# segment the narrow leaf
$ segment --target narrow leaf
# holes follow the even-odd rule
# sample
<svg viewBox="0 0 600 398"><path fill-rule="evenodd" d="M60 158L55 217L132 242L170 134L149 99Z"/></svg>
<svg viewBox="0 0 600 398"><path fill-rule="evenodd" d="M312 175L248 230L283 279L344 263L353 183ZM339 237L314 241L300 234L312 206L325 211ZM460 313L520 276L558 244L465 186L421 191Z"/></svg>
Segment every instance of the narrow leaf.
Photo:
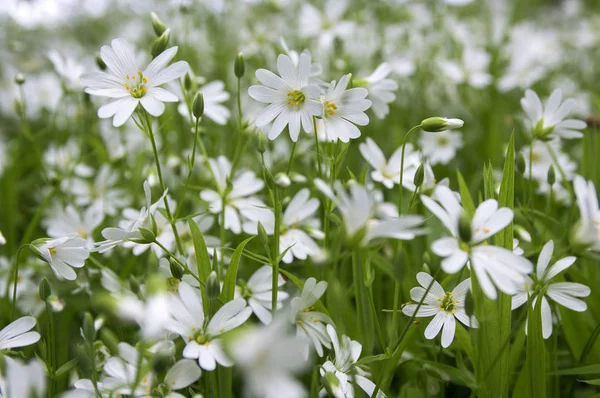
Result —
<svg viewBox="0 0 600 398"><path fill-rule="evenodd" d="M228 268L226 274L222 292L221 293L221 299L224 303L233 300L234 296L236 283L239 264L242 256L244 248L248 242L255 237L250 237L240 243L234 252Z"/></svg>

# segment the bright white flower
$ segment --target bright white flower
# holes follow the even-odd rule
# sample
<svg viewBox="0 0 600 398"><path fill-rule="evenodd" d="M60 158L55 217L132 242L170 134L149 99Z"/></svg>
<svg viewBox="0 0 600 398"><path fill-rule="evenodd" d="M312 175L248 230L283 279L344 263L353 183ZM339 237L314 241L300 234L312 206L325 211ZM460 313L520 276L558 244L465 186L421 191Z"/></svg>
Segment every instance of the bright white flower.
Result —
<svg viewBox="0 0 600 398"><path fill-rule="evenodd" d="M56 275L64 278L68 280L75 280L77 275L71 267L80 268L84 266L86 260L89 256L90 252L88 248L88 241L77 237L77 233L54 239L39 239L33 242L32 245L42 259L48 263Z"/></svg>
<svg viewBox="0 0 600 398"><path fill-rule="evenodd" d="M108 73L99 71L83 75L81 79L86 88L88 94L112 98L112 100L98 109L98 117L103 118L113 117L113 126L122 126L135 110L140 103L149 114L156 117L164 112L165 106L163 102L178 102L177 96L159 86L181 77L188 71L189 67L186 61L179 61L167 66L177 52L178 47L171 47L160 54L143 71L138 67L133 47L124 39L119 38L112 40L111 46L103 46L100 51L100 55L108 69Z"/></svg>
<svg viewBox="0 0 600 398"><path fill-rule="evenodd" d="M354 23L341 19L348 7L348 0L327 0L323 12L321 12L314 6L308 3L304 3L300 11L299 22L299 36L305 38L317 38L319 50L324 53L330 51L332 48L335 38L344 38L350 35L354 28Z"/></svg>
<svg viewBox="0 0 600 398"><path fill-rule="evenodd" d="M286 263L291 263L294 258L304 260L309 256L313 257L321 255L322 251L312 238L314 237L321 238L323 234L319 229L321 223L314 216L319 206L319 201L315 198L310 198L310 192L308 188L301 189L292 199L283 214L281 223L280 246L280 252L282 253L289 248L282 260Z"/></svg>
<svg viewBox="0 0 600 398"><path fill-rule="evenodd" d="M193 360L183 359L175 363L166 374L162 382L159 386L164 394L166 393L165 398L185 398L184 395L172 391L184 389L194 383L201 377L201 370Z"/></svg>
<svg viewBox="0 0 600 398"><path fill-rule="evenodd" d="M170 300L166 293L160 293L147 297L144 302L133 295L124 295L116 298L116 302L118 314L125 319L135 321L140 327L142 334L145 338L158 338L164 336L166 327L170 320Z"/></svg>
<svg viewBox="0 0 600 398"><path fill-rule="evenodd" d="M315 183L316 187L337 205L342 215L345 227L347 239L352 242L364 247L374 240L381 238L390 238L402 240L412 240L417 236L425 233L424 229L420 228L424 220L423 216L415 215L404 216L381 221L373 219L376 203L365 187L357 183L351 183L350 188L350 196L339 180L334 183L333 190L322 180L316 178Z"/></svg>
<svg viewBox="0 0 600 398"><path fill-rule="evenodd" d="M90 167L80 163L81 151L78 142L71 138L64 146L58 146L52 141L44 153L44 163L48 171L51 176L66 176L74 174L80 177L89 177L94 174L94 170Z"/></svg>
<svg viewBox="0 0 600 398"><path fill-rule="evenodd" d="M574 311L581 312L585 311L587 307L586 303L578 298L590 296L591 291L589 287L579 283L565 282L550 283L553 278L570 267L576 261L576 257L570 256L560 259L548 268L554 249L554 244L551 239L543 247L538 258L536 273L533 275L534 279L527 277L525 283L519 286L517 293L512 298L512 309L518 308L528 301L529 297L533 297L532 304L533 307L542 294L541 314L542 322L542 333L545 340L551 336L553 327L552 312L548 299L549 298L561 305Z"/></svg>
<svg viewBox="0 0 600 398"><path fill-rule="evenodd" d="M371 101L366 99L368 93L367 89L360 87L346 90L351 74L343 76L337 84L333 80L329 85L325 94L321 99L323 106L323 114L321 118L317 120L317 128L322 131L327 141L335 141L339 140L345 143L360 136L360 130L354 125L366 126L369 122L369 117L364 113L371 105Z"/></svg>
<svg viewBox="0 0 600 398"><path fill-rule="evenodd" d="M600 251L600 208L598 204L598 200L595 185L591 180L586 182L584 178L580 176L576 176L574 180L574 189L579 210L580 218L573 230L571 240L575 243L589 248L594 251Z"/></svg>
<svg viewBox="0 0 600 398"><path fill-rule="evenodd" d="M40 338L39 333L30 330L36 326L36 319L30 316L24 316L14 321L1 330L0 331L0 350L22 347L36 343Z"/></svg>
<svg viewBox="0 0 600 398"><path fill-rule="evenodd" d="M332 325L327 325L326 330L331 340L335 356L334 358L326 361L321 367L320 373L323 378L328 373L333 374L339 383L339 393L336 397L351 398L355 397L353 381L370 397L372 397L376 386L372 381L367 378L368 373L356 365L362 350L362 346L359 342L352 340L347 336L343 335L340 342L337 332ZM387 396L383 392L378 391L376 398L383 398Z"/></svg>
<svg viewBox="0 0 600 398"><path fill-rule="evenodd" d="M203 94L204 104L204 111L203 116L207 117L219 125L225 125L231 114L230 110L222 104L230 98L230 94L224 90L225 85L222 81L218 80L207 83L197 90ZM189 110L186 104L182 102L178 106L178 110L180 114L186 117L189 117Z"/></svg>
<svg viewBox="0 0 600 398"><path fill-rule="evenodd" d="M563 95L560 89L553 90L544 107L539 97L534 91L527 89L524 96L521 100L521 105L528 119L528 125L532 130L532 135L540 137L559 137L567 139L578 138L584 137L580 130L587 128L586 122L576 119L566 119L575 107L576 103L575 99L568 99L563 102Z"/></svg>
<svg viewBox="0 0 600 398"><path fill-rule="evenodd" d="M31 396L40 397L44 396L46 392L47 382L46 370L42 361L36 358L27 363L5 356L4 359L6 363L6 376L4 380L0 374L0 394L4 397L8 398L31 397Z"/></svg>
<svg viewBox="0 0 600 398"><path fill-rule="evenodd" d="M402 310L405 315L412 316L417 312L416 317L434 317L425 330L425 337L428 339L434 339L442 329L442 347L446 348L453 342L456 325L456 318L465 325L471 327L479 327L478 322L474 317L470 318L465 311L465 300L467 293L471 288L471 282L470 278L463 281L459 284L450 292L445 292L441 285L428 274L420 271L417 275L417 280L422 287L416 287L411 289L410 293L412 301L417 304L409 304L405 305ZM417 311L418 302L424 301ZM427 295L423 298L428 287Z"/></svg>
<svg viewBox="0 0 600 398"><path fill-rule="evenodd" d="M74 57L65 56L54 50L48 51L48 57L52 63L56 71L63 80L68 90L77 90L82 88L83 86L80 80L80 77L85 70L84 66L77 61Z"/></svg>
<svg viewBox="0 0 600 398"><path fill-rule="evenodd" d="M266 208L266 204L253 195L261 190L264 186L263 180L258 178L251 170L242 171L231 177L232 166L228 159L220 155L217 159L209 159L217 183L219 192L209 189L201 190L200 195L201 199L207 202L209 211L214 214L220 214L225 204L225 228L237 234L243 232L256 235L257 227L259 221L264 225L274 225L274 219L273 212ZM232 188L226 195L224 201L221 193L227 191L227 178L231 178Z"/></svg>
<svg viewBox="0 0 600 398"><path fill-rule="evenodd" d="M371 178L375 181L383 183L384 186L389 189L393 188L394 184L399 184L400 179L401 157L402 147L399 148L393 153L388 161L386 161L384 154L374 140L367 136L366 142L359 145L360 152L363 157L374 169L371 173ZM412 145L410 148L405 151L405 165L412 149ZM406 152L408 152L408 157Z"/></svg>
<svg viewBox="0 0 600 398"><path fill-rule="evenodd" d="M387 78L392 71L391 67L386 63L381 63L372 74L363 79L358 79L354 81L355 86L364 87L369 91L368 98L372 103L371 107L377 118L382 119L389 113L389 108L388 104L392 102L397 98L394 92L398 89L398 85L396 81Z"/></svg>
<svg viewBox="0 0 600 398"><path fill-rule="evenodd" d="M419 141L419 145L425 158L427 158L431 165L442 164L447 164L455 158L457 150L463 147L463 141L461 133L449 130L433 133L422 131Z"/></svg>
<svg viewBox="0 0 600 398"><path fill-rule="evenodd" d="M438 66L449 80L456 84L468 83L471 87L480 88L487 87L492 81L492 76L487 73L490 61L490 56L485 50L471 47L464 48L461 62L445 59L441 59L437 61Z"/></svg>
<svg viewBox="0 0 600 398"><path fill-rule="evenodd" d="M252 274L247 283L242 283L236 287L236 298L241 297L247 300L249 306L253 312L263 324L267 324L271 323L272 317L272 267L268 265L264 265ZM277 307L278 309L282 307L284 301L289 297L288 293L281 291L281 288L286 282L280 274L278 278Z"/></svg>
<svg viewBox="0 0 600 398"><path fill-rule="evenodd" d="M97 387L104 393L131 395L135 397L145 397L150 390L156 376L150 371L142 376L138 383L138 365L141 364L140 369L148 369L147 361L143 359L140 362L138 350L126 343L119 343L118 347L119 351L119 356L114 356L108 359L103 367L105 375Z"/></svg>
<svg viewBox="0 0 600 398"><path fill-rule="evenodd" d="M327 282L323 281L317 283L315 278L308 278L305 283L300 297L295 297L291 302L291 310L292 322L297 323L297 338L303 339L307 342L303 350L303 356L306 361L309 356L309 343L310 341L320 357L323 357L323 347L330 348L330 339L326 332L325 324L333 324L333 322L327 314L312 310L313 306L324 293L327 287Z"/></svg>
<svg viewBox="0 0 600 398"><path fill-rule="evenodd" d="M303 372L310 363L304 356L304 352L307 342L291 334L289 324L285 318L279 317L267 326L253 328L240 335L236 336L229 347L229 353L243 371L244 381L244 389L251 396L270 398L288 397L292 398L302 398L308 395L301 383L294 379L293 375Z"/></svg>
<svg viewBox="0 0 600 398"><path fill-rule="evenodd" d="M432 243L431 249L436 254L444 258L441 263L442 268L446 273L453 274L459 272L469 261L472 273L474 272L483 291L489 298L494 299L498 296L494 285L503 292L511 295L516 293L517 286L523 283L527 274L532 271L533 265L526 259L515 254L511 250L489 245L485 241L506 227L513 220L513 212L507 208L498 208L498 202L494 199L489 199L481 203L476 210L470 226L470 237L461 237L459 233L459 221L464 211L453 192L448 187L437 185L433 198L422 195L421 199L423 204L442 222L453 236L439 239Z"/></svg>
<svg viewBox="0 0 600 398"><path fill-rule="evenodd" d="M550 167L555 167L555 176L557 181L562 181L562 175L558 172L557 165L554 163L552 155L548 146L551 146L553 151L556 156L559 165L565 173L567 179L571 180L578 165L570 159L568 155L561 150L560 141L556 140L548 143L536 140L533 145L533 153L530 146L525 146L521 152L525 161L525 171L523 175L525 178L529 178L529 162L531 157L531 177L539 182L547 182L547 178Z"/></svg>
<svg viewBox="0 0 600 398"><path fill-rule="evenodd" d="M166 329L181 336L187 343L183 351L183 358L196 359L201 368L210 371L215 369L217 363L226 367L233 366L233 362L224 354L222 341L218 336L241 325L252 315L252 308L246 306L246 301L241 298L235 299L222 306L210 320L206 323L200 292L184 282L179 283L178 295L172 294L171 299L170 311L173 319L166 325Z"/></svg>
<svg viewBox="0 0 600 398"><path fill-rule="evenodd" d="M56 208L51 212L49 217L45 220L48 236L54 238L58 238L76 233L80 237L88 240L92 244L92 233L102 222L104 218L104 214L101 209L93 206L89 207L81 214L72 205L68 205L64 210L61 208Z"/></svg>
<svg viewBox="0 0 600 398"><path fill-rule="evenodd" d="M309 83L311 64L311 56L305 52L300 54L297 67L294 66L289 56L281 54L276 61L280 77L265 69L256 70L256 77L264 85L256 85L249 87L248 94L257 101L269 104L258 117L255 121L255 126L262 127L274 120L268 135L269 139L274 140L288 124L290 137L295 143L298 139L301 127L305 132L309 133L313 131L313 118L322 115L323 107L318 101L321 91L319 87Z"/></svg>
<svg viewBox="0 0 600 398"><path fill-rule="evenodd" d="M4 236L0 230L0 245L4 245L6 244L6 240Z"/></svg>

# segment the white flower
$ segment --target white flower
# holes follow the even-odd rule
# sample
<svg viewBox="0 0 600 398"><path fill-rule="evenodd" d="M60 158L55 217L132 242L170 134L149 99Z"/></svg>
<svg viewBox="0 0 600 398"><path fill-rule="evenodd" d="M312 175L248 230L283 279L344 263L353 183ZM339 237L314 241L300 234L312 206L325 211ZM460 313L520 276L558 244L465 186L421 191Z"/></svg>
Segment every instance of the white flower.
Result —
<svg viewBox="0 0 600 398"><path fill-rule="evenodd" d="M272 267L268 265L264 265L252 274L247 283L236 286L236 297L241 297L246 299L250 308L263 324L267 324L271 323L272 317ZM277 293L277 308L282 308L282 302L288 298L288 293L284 292L279 289ZM280 274L278 277L278 287L281 288L286 282Z"/></svg>
<svg viewBox="0 0 600 398"><path fill-rule="evenodd" d="M351 183L350 188L350 196L340 182L336 181L332 190L327 184L320 179L316 179L315 184L319 190L335 203L342 214L347 238L352 242L364 247L374 240L381 238L390 238L404 240L412 240L417 236L425 233L424 229L420 228L424 220L423 216L415 215L404 216L393 219L388 219L381 221L372 218L376 208L376 202L369 194L365 187L357 183Z"/></svg>
<svg viewBox="0 0 600 398"><path fill-rule="evenodd" d="M425 330L425 337L428 339L434 339L442 329L442 347L447 348L452 342L454 337L456 325L456 318L465 325L471 327L479 327L478 322L474 317L470 318L465 311L465 300L467 292L471 289L471 282L470 278L463 281L459 284L450 292L445 292L441 285L428 274L420 271L417 275L417 280L422 287L416 287L411 289L410 293L412 301L418 303L423 300L422 304L417 311L418 304L408 304L404 306L402 310L405 315L412 316L416 313L416 317L434 317ZM427 295L423 298L428 287Z"/></svg>
<svg viewBox="0 0 600 398"><path fill-rule="evenodd" d="M315 278L308 278L305 283L300 297L295 297L291 302L291 311L292 321L297 324L297 338L302 338L307 342L311 342L320 357L323 357L323 346L330 349L330 339L326 332L325 324L331 324L334 322L325 314L311 309L314 305L324 293L327 287L327 282L321 280L318 284ZM309 346L307 343L303 350L303 356L306 361L309 355Z"/></svg>
<svg viewBox="0 0 600 398"><path fill-rule="evenodd" d="M57 51L53 50L48 52L48 57L52 63L56 71L63 80L68 90L77 90L82 88L83 86L80 80L80 77L85 70L84 66L79 63L74 57L64 56Z"/></svg>
<svg viewBox="0 0 600 398"><path fill-rule="evenodd" d="M282 260L286 263L291 263L294 258L304 260L309 256L313 257L321 255L322 251L310 235L320 237L322 236L322 232L318 229L321 223L314 216L319 206L319 201L315 198L310 198L310 192L308 188L304 188L297 193L289 203L283 214L281 223L280 246L280 252L282 253L289 248Z"/></svg>
<svg viewBox="0 0 600 398"><path fill-rule="evenodd" d="M6 244L6 240L4 236L0 230L0 245L4 245Z"/></svg>
<svg viewBox="0 0 600 398"><path fill-rule="evenodd" d="M422 151L423 156L427 158L431 165L442 164L447 164L455 158L457 150L463 147L463 141L461 133L448 130L437 132L438 133L422 132L419 141L419 145Z"/></svg>
<svg viewBox="0 0 600 398"><path fill-rule="evenodd" d="M100 55L109 72L94 72L83 75L81 79L86 88L86 92L92 95L102 96L112 98L112 100L98 109L98 117L103 118L113 117L113 126L122 126L135 110L140 103L149 114L159 117L164 111L165 107L163 102L178 102L177 96L159 86L181 77L188 71L189 67L186 61L179 61L171 65L167 66L177 52L178 47L171 47L160 54L142 71L137 65L134 49L126 40L120 38L112 40L111 46L103 46L100 51Z"/></svg>
<svg viewBox="0 0 600 398"><path fill-rule="evenodd" d="M580 138L584 135L580 130L587 128L586 122L576 119L565 119L573 110L576 104L575 99L568 99L563 102L562 90L558 89L554 90L544 106L539 97L534 91L527 89L524 96L521 100L521 105L528 119L528 124L531 129L534 136L547 137L559 137L567 139L576 138Z"/></svg>
<svg viewBox="0 0 600 398"><path fill-rule="evenodd" d="M598 200L595 185L591 180L586 182L584 178L580 176L576 176L574 180L574 189L579 210L580 218L573 230L571 239L576 243L588 247L594 251L600 251L600 208L598 204Z"/></svg>
<svg viewBox="0 0 600 398"><path fill-rule="evenodd" d="M389 108L388 104L392 102L396 99L396 95L394 93L398 88L398 84L393 80L385 78L392 72L392 70L388 63L381 63L372 74L363 79L364 82L359 79L355 82L355 86L364 86L369 92L368 97L372 103L371 107L377 118L382 119L389 113Z"/></svg>
<svg viewBox="0 0 600 398"><path fill-rule="evenodd" d="M362 347L360 343L351 339L343 334L340 342L337 332L332 325L327 325L326 329L331 341L335 355L334 359L327 360L321 367L320 372L321 376L325 377L326 373L332 373L339 382L339 397L353 398L355 395L354 390L353 381L371 398L376 386L373 382L366 377L369 374L356 365L362 351ZM387 396L379 390L376 398L383 398Z"/></svg>
<svg viewBox="0 0 600 398"><path fill-rule="evenodd" d="M3 381L0 376L0 394L4 397L10 398L29 397L33 396L38 397L44 396L46 392L47 378L44 364L40 360L36 358L32 360L27 364L19 360L5 356L4 359L6 363L6 377Z"/></svg>
<svg viewBox="0 0 600 398"><path fill-rule="evenodd" d="M169 297L164 293L158 293L146 298L143 302L134 295L126 294L116 298L117 309L120 316L126 319L135 321L140 326L142 334L145 338L157 338L162 337L165 333L166 326L171 320L169 313L170 305Z"/></svg>
<svg viewBox="0 0 600 398"><path fill-rule="evenodd" d="M548 298L574 311L581 312L585 311L587 307L586 303L578 298L589 296L591 292L590 288L580 283L565 282L549 283L553 278L570 267L576 261L576 257L572 256L566 257L559 260L548 268L554 249L554 244L551 239L543 247L538 258L536 273L533 280L528 277L524 284L520 285L518 291L512 298L512 309L518 308L528 301L529 296L533 298L532 303L533 307L542 294L541 314L542 326L542 333L545 340L551 336L553 327L552 322L552 313Z"/></svg>
<svg viewBox="0 0 600 398"><path fill-rule="evenodd" d="M88 241L77 237L77 233L54 239L41 239L33 242L32 244L42 259L48 263L56 275L64 278L68 280L75 280L77 275L71 267L80 268L84 266L86 260L89 256L90 252L88 248Z"/></svg>
<svg viewBox="0 0 600 398"><path fill-rule="evenodd" d="M24 316L14 321L1 330L0 331L0 350L22 347L36 343L41 338L38 332L30 331L36 324L36 319L30 316Z"/></svg>
<svg viewBox="0 0 600 398"><path fill-rule="evenodd" d="M471 47L466 47L463 52L461 63L455 61L444 59L437 62L438 66L449 80L456 84L467 83L473 87L478 88L482 88L488 85L492 82L492 76L487 72L490 61L490 56L485 50Z"/></svg>
<svg viewBox="0 0 600 398"><path fill-rule="evenodd" d="M570 159L566 153L562 152L559 140L555 140L548 143L536 140L533 145L533 152L531 152L531 146L525 146L521 151L523 157L525 161L525 171L523 175L525 178L529 178L529 162L531 156L531 177L541 183L547 182L547 178L550 167L555 167L555 175L556 181L562 181L562 175L558 171L557 166L561 167L569 180L571 180L578 165ZM548 145L550 145L558 161L558 165L554 161Z"/></svg>
<svg viewBox="0 0 600 398"><path fill-rule="evenodd" d="M360 136L360 130L354 125L366 126L369 122L369 117L364 113L371 105L371 101L367 100L368 91L364 88L356 88L346 89L351 75L349 74L343 76L337 84L333 80L329 85L327 91L321 99L323 106L323 116L316 122L322 125L317 127L324 132L327 141L335 141L339 140L345 143Z"/></svg>
<svg viewBox="0 0 600 398"><path fill-rule="evenodd" d="M222 81L218 80L207 83L197 90L203 94L204 104L204 111L203 115L220 125L225 125L231 114L230 110L222 104L230 98L230 94L224 90L225 85ZM189 117L189 110L186 104L182 102L178 106L178 110L180 114L186 117ZM192 118L196 119L192 114Z"/></svg>
<svg viewBox="0 0 600 398"><path fill-rule="evenodd" d="M104 214L101 209L93 206L88 207L81 215L72 204L63 209L59 207L50 212L50 216L46 221L48 237L57 238L76 233L80 237L88 240L89 243L93 242L92 237L93 232L102 222L104 218Z"/></svg>
<svg viewBox="0 0 600 398"><path fill-rule="evenodd" d="M268 326L251 329L240 335L236 336L229 347L229 353L235 360L237 365L242 369L245 382L244 389L251 396L270 398L288 397L293 398L301 398L306 397L307 393L301 383L294 379L293 375L301 372L310 364L303 355L306 347L306 341L298 338L289 333L289 324L285 318L278 317Z"/></svg>
<svg viewBox="0 0 600 398"><path fill-rule="evenodd" d="M116 394L132 395L136 397L142 397L146 396L152 385L155 377L151 370L141 376L138 381L138 365L141 365L139 369L148 369L147 361L143 359L139 359L139 354L135 348L126 343L118 343L119 356L110 357L106 362L103 369L105 374L98 386L101 392L105 393Z"/></svg>
<svg viewBox="0 0 600 398"><path fill-rule="evenodd" d="M291 141L297 142L301 127L308 133L313 132L313 117L321 116L324 108L317 100L321 92L318 86L309 84L309 78L311 66L311 58L309 54L303 52L299 57L298 66L294 66L289 56L281 54L277 60L277 67L281 77L265 69L256 70L256 77L264 85L255 85L248 88L249 95L257 101L269 104L258 117L255 121L256 126L260 127L274 121L268 135L269 139L274 140L288 124Z"/></svg>
<svg viewBox="0 0 600 398"><path fill-rule="evenodd" d="M264 225L274 225L274 219L273 212L266 208L266 204L253 195L261 190L264 186L263 180L258 178L251 170L242 171L231 177L232 166L228 159L220 155L217 159L209 159L217 183L219 192L209 189L201 190L200 195L201 199L207 202L209 211L214 214L220 214L225 205L225 228L237 234L243 231L249 234L255 234L259 220ZM226 195L224 201L221 193L227 191L227 178L231 178L232 188Z"/></svg>
<svg viewBox="0 0 600 398"><path fill-rule="evenodd" d="M217 363L226 367L233 366L233 362L226 355L223 350L220 335L241 325L252 315L252 309L246 306L246 301L240 297L223 305L209 321L205 323L205 317L200 292L184 282L179 283L178 295L172 294L170 310L173 319L166 324L166 329L181 336L187 343L183 351L183 358L196 359L201 368L210 371L215 369Z"/></svg>
<svg viewBox="0 0 600 398"><path fill-rule="evenodd" d="M384 154L374 140L367 136L366 142L359 145L360 152L363 157L374 169L371 173L371 178L375 181L383 183L384 186L389 189L393 188L394 184L399 184L400 179L401 157L402 147L398 148L391 156L387 162L384 155ZM412 151L412 146L410 145L405 152L405 165Z"/></svg>
<svg viewBox="0 0 600 398"><path fill-rule="evenodd" d="M498 297L494 285L503 292L511 295L516 293L517 286L525 281L525 275L533 270L533 265L526 259L515 254L510 250L485 244L485 241L507 226L513 220L513 212L507 208L499 208L496 199L488 199L479 205L470 224L470 239L464 242L465 237L459 236L459 220L463 213L463 209L451 190L445 186L438 185L434 193L435 199L422 195L421 199L423 204L442 222L453 236L439 239L432 243L431 249L436 254L444 258L441 263L442 268L446 273L453 274L458 272L470 261L471 271L475 273L477 280L486 296L492 299Z"/></svg>
<svg viewBox="0 0 600 398"><path fill-rule="evenodd" d="M165 390L163 393L168 393L164 398L185 398L185 396L181 394L173 392L175 390L181 390L195 383L201 377L201 371L194 361L186 359L182 359L177 362L169 369L164 378L162 385Z"/></svg>
<svg viewBox="0 0 600 398"><path fill-rule="evenodd" d="M319 50L325 53L331 50L336 37L341 38L346 38L353 30L355 23L341 19L348 7L348 0L327 0L323 12L321 12L314 6L305 2L300 10L299 21L299 36L305 38L317 38Z"/></svg>

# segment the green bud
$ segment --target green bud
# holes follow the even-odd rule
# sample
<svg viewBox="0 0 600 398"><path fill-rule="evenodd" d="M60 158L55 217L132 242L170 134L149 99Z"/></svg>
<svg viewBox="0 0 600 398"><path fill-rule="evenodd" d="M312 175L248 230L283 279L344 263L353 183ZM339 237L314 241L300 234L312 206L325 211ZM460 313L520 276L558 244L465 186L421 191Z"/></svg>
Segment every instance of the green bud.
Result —
<svg viewBox="0 0 600 398"><path fill-rule="evenodd" d="M155 33L157 37L159 37L165 32L166 28L163 22L162 21L155 12L151 12L151 16L152 26Z"/></svg>
<svg viewBox="0 0 600 398"><path fill-rule="evenodd" d="M473 295L471 289L469 289L466 295L465 300L465 311L469 317L473 316L475 311L475 307Z"/></svg>
<svg viewBox="0 0 600 398"><path fill-rule="evenodd" d="M164 51L166 50L169 43L170 37L170 29L166 29L154 42L151 49L151 54L154 59Z"/></svg>
<svg viewBox="0 0 600 398"><path fill-rule="evenodd" d="M51 288L47 278L44 277L41 282L39 286L39 291L38 289L40 299L45 302L47 299L51 294Z"/></svg>
<svg viewBox="0 0 600 398"><path fill-rule="evenodd" d="M104 62L99 54L96 54L96 59L95 57L96 63L96 64L100 70L105 71L107 68L106 64Z"/></svg>
<svg viewBox="0 0 600 398"><path fill-rule="evenodd" d="M272 190L274 189L276 185L274 177L270 170L270 169L265 167L266 184L269 189Z"/></svg>
<svg viewBox="0 0 600 398"><path fill-rule="evenodd" d="M432 117L423 120L420 125L423 130L429 132L439 132L451 129L457 129L462 127L465 123L461 119L449 118L436 117Z"/></svg>
<svg viewBox="0 0 600 398"><path fill-rule="evenodd" d="M190 91L191 90L193 86L193 82L191 77L189 73L186 73L185 77L184 75L184 87L186 91Z"/></svg>
<svg viewBox="0 0 600 398"><path fill-rule="evenodd" d="M184 274L184 269L180 264L175 261L171 260L170 263L170 271L173 277L177 279L181 280Z"/></svg>
<svg viewBox="0 0 600 398"><path fill-rule="evenodd" d="M114 355L118 355L119 351L118 344L119 346L119 340L116 336L111 330L106 328L102 328L100 332L100 338L106 346L110 352L110 353Z"/></svg>
<svg viewBox="0 0 600 398"><path fill-rule="evenodd" d="M518 173L522 175L524 175L526 170L526 166L527 164L524 155L521 153L520 153L516 161L516 168Z"/></svg>
<svg viewBox="0 0 600 398"><path fill-rule="evenodd" d="M431 264L431 255L426 250L423 255L423 263L426 264Z"/></svg>
<svg viewBox="0 0 600 398"><path fill-rule="evenodd" d="M462 241L468 243L470 242L472 237L471 224L471 219L468 215L467 213L463 212L459 219L459 236Z"/></svg>
<svg viewBox="0 0 600 398"><path fill-rule="evenodd" d="M239 52L234 62L234 70L235 76L239 79L240 79L244 76L245 70L245 66L244 57L242 52Z"/></svg>
<svg viewBox="0 0 600 398"><path fill-rule="evenodd" d="M419 188L423 183L424 179L424 165L422 162L417 169L414 176L414 183L415 187Z"/></svg>
<svg viewBox="0 0 600 398"><path fill-rule="evenodd" d="M323 383L329 395L330 396L337 397L344 394L341 390L341 386L339 380L334 373L328 372L323 376Z"/></svg>
<svg viewBox="0 0 600 398"><path fill-rule="evenodd" d="M140 291L140 285L139 281L134 275L130 275L129 278L129 282L131 291L135 294L138 294Z"/></svg>
<svg viewBox="0 0 600 398"><path fill-rule="evenodd" d="M430 274L431 274L431 270L428 264L427 263L423 263L422 267L422 271L427 273Z"/></svg>
<svg viewBox="0 0 600 398"><path fill-rule="evenodd" d="M220 293L220 285L218 277L216 271L212 271L209 275L209 276L206 282L206 290L207 296L209 300L216 300Z"/></svg>
<svg viewBox="0 0 600 398"><path fill-rule="evenodd" d="M192 110L193 115L198 119L199 119L203 116L204 110L204 100L202 92L198 92L195 96L193 101Z"/></svg>
<svg viewBox="0 0 600 398"><path fill-rule="evenodd" d="M155 242L156 238L155 234L149 229L148 228L140 227L139 230L142 236L147 243L150 243Z"/></svg>
<svg viewBox="0 0 600 398"><path fill-rule="evenodd" d="M279 186L283 188L287 188L291 185L291 181L289 177L286 173L280 172L275 175L275 183Z"/></svg>
<svg viewBox="0 0 600 398"><path fill-rule="evenodd" d="M555 170L553 166L550 166L549 171L548 169L547 180L548 183L551 187L556 181L556 175Z"/></svg>
<svg viewBox="0 0 600 398"><path fill-rule="evenodd" d="M94 342L96 338L96 332L94 324L94 320L92 316L89 312L85 312L83 322L83 335L87 342Z"/></svg>
<svg viewBox="0 0 600 398"><path fill-rule="evenodd" d="M260 154L262 154L266 152L266 141L264 136L262 132L260 131L258 131L257 136L257 149Z"/></svg>
<svg viewBox="0 0 600 398"><path fill-rule="evenodd" d="M267 248L269 247L269 240L268 235L262 223L259 220L257 227L257 233L259 237L261 243Z"/></svg>
<svg viewBox="0 0 600 398"><path fill-rule="evenodd" d="M14 78L14 80L17 85L21 85L25 83L26 79L24 74L22 73L17 73Z"/></svg>

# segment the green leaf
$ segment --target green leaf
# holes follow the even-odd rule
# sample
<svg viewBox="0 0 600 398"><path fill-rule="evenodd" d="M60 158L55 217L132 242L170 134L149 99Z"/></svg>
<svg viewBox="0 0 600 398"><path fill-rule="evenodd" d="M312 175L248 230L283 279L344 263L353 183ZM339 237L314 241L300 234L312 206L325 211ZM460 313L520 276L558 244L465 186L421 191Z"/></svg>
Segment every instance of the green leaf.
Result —
<svg viewBox="0 0 600 398"><path fill-rule="evenodd" d="M527 338L526 361L526 366L528 371L530 396L534 398L541 398L546 397L546 372L545 351L544 340L542 334L542 319L541 308L543 300L538 298L534 309L529 301L527 304L528 310L528 327Z"/></svg>
<svg viewBox="0 0 600 398"><path fill-rule="evenodd" d="M591 365L559 370L552 373L554 375L581 375L596 374L600 374L600 364L595 364Z"/></svg>
<svg viewBox="0 0 600 398"><path fill-rule="evenodd" d="M459 369L449 365L432 361L422 360L416 360L426 366L423 368L430 367L436 370L442 381L452 381L457 384L461 385L466 386L474 390L477 388L477 385L474 377L472 373L463 371Z"/></svg>
<svg viewBox="0 0 600 398"><path fill-rule="evenodd" d="M75 358L65 363L57 369L55 373L55 377L59 377L69 371L78 364L79 360L78 358Z"/></svg>
<svg viewBox="0 0 600 398"><path fill-rule="evenodd" d="M599 379L583 380L579 380L577 381L581 382L592 385L600 385L600 377Z"/></svg>
<svg viewBox="0 0 600 398"><path fill-rule="evenodd" d="M363 261L365 255L360 251L355 251L352 255L352 263L353 281L358 319L358 325L361 338L360 340L367 355L372 351L374 343L374 327L375 321L373 312L372 312L369 300L369 291L365 283L365 265Z"/></svg>
<svg viewBox="0 0 600 398"><path fill-rule="evenodd" d="M193 242L197 266L197 270L199 279L204 283L205 283L211 271L211 265L208 250L205 241L201 232L197 224L193 219L189 219L188 222Z"/></svg>
<svg viewBox="0 0 600 398"><path fill-rule="evenodd" d="M463 177L462 173L457 168L457 178L459 186L459 190L461 197L461 201L464 209L471 218L474 214L476 209L471 195Z"/></svg>
<svg viewBox="0 0 600 398"><path fill-rule="evenodd" d="M239 264L243 253L244 248L248 242L255 237L250 237L241 242L236 249L233 255L226 273L223 289L221 293L221 299L224 303L233 300L234 296L236 283Z"/></svg>
<svg viewBox="0 0 600 398"><path fill-rule="evenodd" d="M362 365L366 365L375 362L383 361L389 359L391 355L385 354L377 354L379 355L374 355L366 356L362 358L356 363L358 366Z"/></svg>

